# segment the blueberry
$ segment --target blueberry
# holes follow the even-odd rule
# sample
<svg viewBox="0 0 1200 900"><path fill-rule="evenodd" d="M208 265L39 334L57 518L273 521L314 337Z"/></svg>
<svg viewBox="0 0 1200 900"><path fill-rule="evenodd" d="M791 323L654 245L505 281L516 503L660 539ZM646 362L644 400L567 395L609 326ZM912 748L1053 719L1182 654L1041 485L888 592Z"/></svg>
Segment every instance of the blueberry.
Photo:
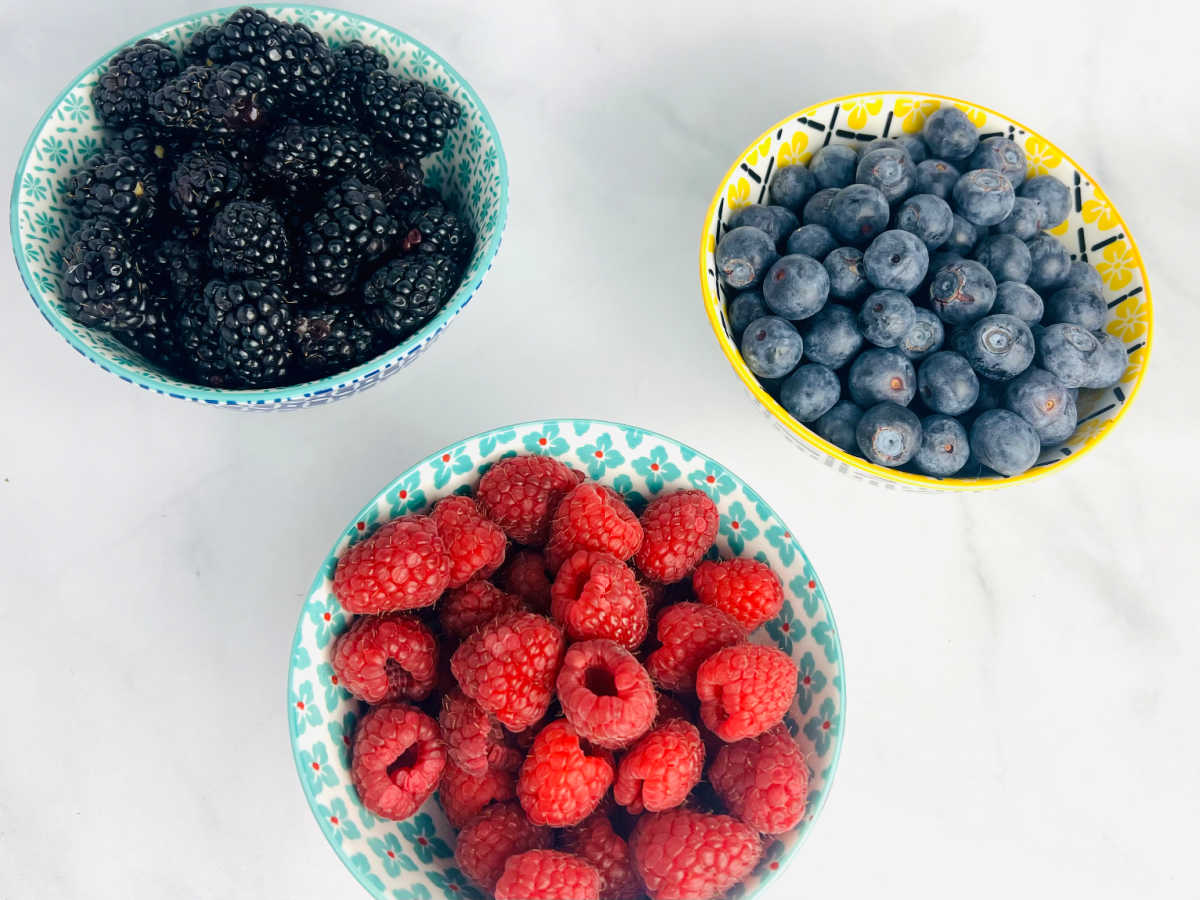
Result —
<svg viewBox="0 0 1200 900"><path fill-rule="evenodd" d="M1031 258L1031 267L1027 282L1035 290L1042 292L1065 285L1070 269L1070 256L1066 248L1051 235L1042 233L1026 242Z"/></svg>
<svg viewBox="0 0 1200 900"><path fill-rule="evenodd" d="M863 252L853 247L837 247L825 257L824 264L830 280L830 293L833 298L841 300L855 300L864 296L870 289L870 284L866 278L863 263Z"/></svg>
<svg viewBox="0 0 1200 900"><path fill-rule="evenodd" d="M828 188L817 191L804 206L801 218L803 223L821 225L833 231L833 219L831 208L833 201L840 192L838 188Z"/></svg>
<svg viewBox="0 0 1200 900"><path fill-rule="evenodd" d="M1015 476L1027 470L1035 464L1040 451L1040 441L1032 426L1019 416L1006 409L993 409L983 413L975 420L970 433L971 450L980 462L1004 476Z"/></svg>
<svg viewBox="0 0 1200 900"><path fill-rule="evenodd" d="M871 185L879 189L884 195L889 203L897 202L911 193L915 185L916 175L915 165L905 149L897 147L882 147L878 149L870 149L861 156L856 171L856 179L858 183Z"/></svg>
<svg viewBox="0 0 1200 900"><path fill-rule="evenodd" d="M948 415L960 415L971 409L978 398L980 389L979 379L966 358L957 352L943 351L932 354L922 362L917 374L919 396L932 411Z"/></svg>
<svg viewBox="0 0 1200 900"><path fill-rule="evenodd" d="M828 274L821 263L811 257L799 254L790 254L779 259L772 266L763 281L763 293L766 304L775 313L786 318L796 320L807 318L821 309L827 301L830 287Z"/></svg>
<svg viewBox="0 0 1200 900"><path fill-rule="evenodd" d="M916 394L916 373L911 361L895 350L874 348L863 351L851 364L848 379L848 388L852 398L859 406L868 407L886 400L906 407Z"/></svg>
<svg viewBox="0 0 1200 900"><path fill-rule="evenodd" d="M1010 234L1024 241L1033 237L1044 225L1044 210L1038 202L1026 197L1016 196L1014 202L1012 210L1004 220L994 226L994 233L1001 234Z"/></svg>
<svg viewBox="0 0 1200 900"><path fill-rule="evenodd" d="M863 305L859 315L859 325L865 338L876 346L887 348L895 347L915 322L915 308L909 298L899 291L886 289L877 291L868 296Z"/></svg>
<svg viewBox="0 0 1200 900"><path fill-rule="evenodd" d="M995 136L982 141L971 156L968 165L969 169L992 169L1001 172L1010 182L1014 189L1020 186L1025 180L1027 165L1025 153L1019 145L1007 137Z"/></svg>
<svg viewBox="0 0 1200 900"><path fill-rule="evenodd" d="M735 212L729 220L729 228L734 229L746 226L756 227L764 231L777 246L794 230L798 227L799 222L795 215L782 206L749 205Z"/></svg>
<svg viewBox="0 0 1200 900"><path fill-rule="evenodd" d="M1001 234L991 234L979 241L972 253L972 258L982 263L991 273L996 282L1025 282L1029 276L1032 264L1030 253L1025 243L1013 235Z"/></svg>
<svg viewBox="0 0 1200 900"><path fill-rule="evenodd" d="M815 362L799 366L783 383L780 390L780 404L798 421L806 423L818 419L832 408L840 398L841 387L838 376L828 367Z"/></svg>
<svg viewBox="0 0 1200 900"><path fill-rule="evenodd" d="M738 289L751 287L759 283L767 270L778 258L775 243L768 234L755 227L743 226L726 232L717 244L715 255L715 261L723 281L731 288Z"/></svg>
<svg viewBox="0 0 1200 900"><path fill-rule="evenodd" d="M914 322L897 345L897 349L909 360L916 362L939 350L944 343L944 328L940 319L930 310L918 306L914 313Z"/></svg>
<svg viewBox="0 0 1200 900"><path fill-rule="evenodd" d="M830 212L833 222L831 230L842 242L866 245L877 235L887 228L890 217L890 210L887 199L878 188L864 184L855 184L842 189L831 203Z"/></svg>
<svg viewBox="0 0 1200 900"><path fill-rule="evenodd" d="M902 406L889 402L881 402L867 410L860 419L856 429L856 437L859 448L865 458L873 463L889 467L897 467L909 461L916 454L921 442L921 424L916 414Z"/></svg>
<svg viewBox="0 0 1200 900"><path fill-rule="evenodd" d="M963 112L952 106L943 106L927 117L924 125L922 136L931 156L955 163L968 159L978 144L978 132L967 116Z"/></svg>
<svg viewBox="0 0 1200 900"><path fill-rule="evenodd" d="M1043 301L1039 294L1026 284L1012 281L1002 281L997 284L996 298L991 311L1015 316L1030 325L1040 322L1044 314Z"/></svg>
<svg viewBox="0 0 1200 900"><path fill-rule="evenodd" d="M1020 186L1018 192L1019 196L1035 200L1042 206L1044 214L1043 228L1055 228L1067 218L1070 208L1070 191L1068 187L1052 175L1046 174L1033 177Z"/></svg>
<svg viewBox="0 0 1200 900"><path fill-rule="evenodd" d="M961 175L959 169L944 160L938 159L927 159L917 163L915 189L917 194L932 194L946 201L951 195L953 187Z"/></svg>
<svg viewBox="0 0 1200 900"><path fill-rule="evenodd" d="M954 325L967 323L985 316L993 305L997 286L991 274L981 263L971 260L962 260L944 267L935 274L930 286L930 296L934 310L945 323Z"/></svg>
<svg viewBox="0 0 1200 900"><path fill-rule="evenodd" d="M1105 285L1098 271L1088 263L1080 260L1073 260L1070 265L1064 286L1078 288L1091 291L1101 297L1105 297Z"/></svg>
<svg viewBox="0 0 1200 900"><path fill-rule="evenodd" d="M1128 363L1128 355L1123 341L1111 334L1098 331L1093 333L1100 344L1093 376L1083 387L1098 389L1106 389L1116 386L1124 376Z"/></svg>
<svg viewBox="0 0 1200 900"><path fill-rule="evenodd" d="M981 230L955 212L952 219L952 228L949 235L941 247L942 250L955 252L961 255L969 253L976 243L981 235Z"/></svg>
<svg viewBox="0 0 1200 900"><path fill-rule="evenodd" d="M740 293L729 302L727 317L729 325L735 338L740 338L749 324L756 319L769 315L760 288Z"/></svg>
<svg viewBox="0 0 1200 900"><path fill-rule="evenodd" d="M966 219L977 226L991 226L1003 221L1011 212L1015 198L1013 186L1001 172L993 169L975 169L965 173L954 186L952 197L957 212Z"/></svg>
<svg viewBox="0 0 1200 900"><path fill-rule="evenodd" d="M859 155L852 147L842 144L830 144L819 149L812 158L808 168L821 188L843 188L853 183Z"/></svg>
<svg viewBox="0 0 1200 900"><path fill-rule="evenodd" d="M950 235L954 226L952 209L945 200L933 194L915 194L904 201L895 214L895 222L896 228L912 233L920 239L930 251L934 250L943 245Z"/></svg>
<svg viewBox="0 0 1200 900"><path fill-rule="evenodd" d="M1063 323L1048 326L1040 335L1037 344L1037 363L1052 374L1067 388L1108 388L1119 382L1128 363L1123 343L1111 335L1092 332L1076 324Z"/></svg>
<svg viewBox="0 0 1200 900"><path fill-rule="evenodd" d="M837 242L826 226L809 224L797 228L787 239L786 250L787 254L803 254L818 260L822 260L837 246Z"/></svg>
<svg viewBox="0 0 1200 900"><path fill-rule="evenodd" d="M751 322L744 333L741 342L742 356L750 370L761 378L782 378L799 364L803 349L803 340L793 325L785 319L773 316L765 316Z"/></svg>
<svg viewBox="0 0 1200 900"><path fill-rule="evenodd" d="M830 302L816 314L804 322L802 333L806 359L836 369L846 364L858 353L865 341L858 325L858 317L849 308Z"/></svg>
<svg viewBox="0 0 1200 900"><path fill-rule="evenodd" d="M1041 368L1031 367L1007 385L1005 396L1005 407L1027 421L1034 429L1043 445L1052 445L1065 441L1074 433L1077 423L1077 412L1076 401L1070 390L1049 372Z"/></svg>
<svg viewBox="0 0 1200 900"><path fill-rule="evenodd" d="M921 444L911 460L921 473L937 477L947 477L959 472L969 459L970 451L967 431L959 421L949 416L934 414L921 420Z"/></svg>
<svg viewBox="0 0 1200 900"><path fill-rule="evenodd" d="M902 134L894 140L907 151L914 164L919 164L927 159L928 155L928 149L919 135L911 134Z"/></svg>
<svg viewBox="0 0 1200 900"><path fill-rule="evenodd" d="M931 281L933 276L947 266L961 261L965 258L961 253L945 250L941 250L931 255L929 272Z"/></svg>
<svg viewBox="0 0 1200 900"><path fill-rule="evenodd" d="M809 168L803 165L798 164L779 167L771 179L768 195L771 204L784 207L796 213L800 212L806 202L818 189L817 182Z"/></svg>
<svg viewBox="0 0 1200 900"><path fill-rule="evenodd" d="M1007 383L981 379L979 383L979 394L975 403L967 413L959 417L966 424L985 411L1002 407L1004 402L1004 395Z"/></svg>
<svg viewBox="0 0 1200 900"><path fill-rule="evenodd" d="M1059 289L1048 298L1045 305L1045 324L1070 323L1076 324L1090 331L1102 329L1107 313L1107 305L1100 296L1089 290L1072 287L1065 287Z"/></svg>
<svg viewBox="0 0 1200 900"><path fill-rule="evenodd" d="M929 256L926 246L920 238L906 230L895 229L883 232L874 239L864 254L864 268L868 279L876 288L898 291L907 294L916 289L924 279L928 270Z"/></svg>
<svg viewBox="0 0 1200 900"><path fill-rule="evenodd" d="M1000 381L1009 380L1027 369L1033 360L1035 353L1035 342L1029 327L1026 323L1014 316L1003 314L988 315L973 324L963 342L963 354L977 373L984 377Z"/></svg>
<svg viewBox="0 0 1200 900"><path fill-rule="evenodd" d="M811 427L818 435L841 449L859 455L856 434L857 425L863 414L863 410L856 404L849 400L842 400L814 422Z"/></svg>

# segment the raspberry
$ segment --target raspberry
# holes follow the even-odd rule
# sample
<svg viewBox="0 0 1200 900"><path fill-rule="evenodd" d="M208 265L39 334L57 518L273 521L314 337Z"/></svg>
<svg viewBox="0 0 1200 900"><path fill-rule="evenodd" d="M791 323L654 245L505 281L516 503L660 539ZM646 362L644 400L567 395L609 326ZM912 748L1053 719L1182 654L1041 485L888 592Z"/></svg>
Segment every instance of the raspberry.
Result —
<svg viewBox="0 0 1200 900"><path fill-rule="evenodd" d="M494 750L498 762L503 760L503 729L475 702L456 689L443 696L438 721L450 761L471 776L482 776L487 772Z"/></svg>
<svg viewBox="0 0 1200 900"><path fill-rule="evenodd" d="M659 693L657 698L658 712L652 727L656 729L672 719L692 720L693 716L680 700L672 694L664 693Z"/></svg>
<svg viewBox="0 0 1200 900"><path fill-rule="evenodd" d="M606 815L597 814L590 817L578 826L561 833L559 843L562 849L575 854L590 863L600 874L600 897L604 900L636 900L642 896L642 884L633 868L627 842L617 834Z"/></svg>
<svg viewBox="0 0 1200 900"><path fill-rule="evenodd" d="M702 775L705 753L699 730L689 722L682 719L673 719L643 737L621 760L614 786L614 799L632 814L639 814L645 811L658 812L678 806L683 803Z"/></svg>
<svg viewBox="0 0 1200 900"><path fill-rule="evenodd" d="M778 726L759 737L725 745L718 751L708 773L709 780L729 811L756 831L767 834L780 834L796 826L803 817L806 807L809 772L801 751L785 730Z"/></svg>
<svg viewBox="0 0 1200 900"><path fill-rule="evenodd" d="M779 579L769 566L753 558L734 558L720 562L704 561L698 566L692 576L692 582L696 597L699 602L722 610L732 616L748 631L752 631L778 614L784 602L783 588Z"/></svg>
<svg viewBox="0 0 1200 900"><path fill-rule="evenodd" d="M429 696L435 684L437 674L438 644L432 632L418 620L406 614L392 614L380 617L357 617L334 644L331 662L340 685L356 697L372 704L401 699L419 701Z"/></svg>
<svg viewBox="0 0 1200 900"><path fill-rule="evenodd" d="M503 561L507 541L500 528L483 516L474 500L463 496L449 496L436 503L430 514L436 525L451 562L449 588L461 587L473 579L486 579L495 572Z"/></svg>
<svg viewBox="0 0 1200 900"><path fill-rule="evenodd" d="M397 820L405 819L415 813L436 788L446 763L445 748L434 720L412 707L400 702L370 708L358 725L352 751L352 779L360 800L367 809L380 817Z"/></svg>
<svg viewBox="0 0 1200 900"><path fill-rule="evenodd" d="M481 775L471 775L452 762L448 762L438 788L440 802L452 827L459 829L493 802L500 802L515 799L515 778L511 772L496 770L487 770Z"/></svg>
<svg viewBox="0 0 1200 900"><path fill-rule="evenodd" d="M758 862L762 849L759 837L749 828L732 817L682 809L674 809L666 812L642 816L629 842L635 867L653 900L714 900L747 876Z"/></svg>
<svg viewBox="0 0 1200 900"><path fill-rule="evenodd" d="M553 840L550 829L532 825L516 802L491 804L459 831L454 858L462 872L489 892L493 891L509 857L534 849L548 848Z"/></svg>
<svg viewBox="0 0 1200 900"><path fill-rule="evenodd" d="M646 602L648 616L652 617L657 609L662 606L666 598L666 590L664 585L652 582L645 582L639 581L639 587L642 592Z"/></svg>
<svg viewBox="0 0 1200 900"><path fill-rule="evenodd" d="M580 550L569 557L559 570L551 590L551 615L562 624L567 634L573 640L607 638L634 650L645 638L648 628L645 599L630 568L611 554Z"/></svg>
<svg viewBox="0 0 1200 900"><path fill-rule="evenodd" d="M532 850L511 857L506 861L503 872L496 885L494 893L496 900L600 900L600 874L586 861L574 855L552 850Z"/></svg>
<svg viewBox="0 0 1200 900"><path fill-rule="evenodd" d="M661 645L646 657L646 667L652 677L663 689L675 691L694 691L696 670L705 659L724 647L743 642L747 636L739 623L720 609L695 603L680 603L668 607L661 613L656 626L656 636Z"/></svg>
<svg viewBox="0 0 1200 900"><path fill-rule="evenodd" d="M339 561L333 580L333 591L347 612L374 614L432 605L448 586L451 562L433 521L427 516L409 515L386 522L375 533L346 550Z"/></svg>
<svg viewBox="0 0 1200 900"><path fill-rule="evenodd" d="M500 460L481 478L478 488L478 499L485 514L502 528L512 540L526 545L541 546L547 542L551 518L561 498L584 477L553 458L537 456L519 456Z"/></svg>
<svg viewBox="0 0 1200 900"><path fill-rule="evenodd" d="M551 701L557 672L563 655L564 639L561 630L546 618L532 613L516 612L495 619L475 631L454 653L451 659L451 668L463 691L510 730L519 731L534 723L545 714Z"/></svg>
<svg viewBox="0 0 1200 900"><path fill-rule="evenodd" d="M797 687L797 666L789 656L776 648L750 644L739 644L719 650L700 665L696 677L696 692L701 704L700 715L707 728L724 741L729 743L756 736L779 723L792 701Z"/></svg>
<svg viewBox="0 0 1200 900"><path fill-rule="evenodd" d="M450 591L440 604L438 618L447 633L457 638L464 638L477 628L503 614L515 611L522 607L521 599L513 594L507 594L487 581L474 581L463 587Z"/></svg>
<svg viewBox="0 0 1200 900"><path fill-rule="evenodd" d="M620 497L608 488L592 483L582 483L570 490L559 503L551 522L546 554L546 559L551 571L557 571L565 559L577 550L588 550L609 553L623 561L632 557L642 542L642 528L635 515Z"/></svg>
<svg viewBox="0 0 1200 900"><path fill-rule="evenodd" d="M595 811L613 781L613 769L608 752L600 751L593 755L581 743L580 737L568 721L561 719L550 723L536 737L518 776L517 789L518 798L529 819L536 824L564 827L578 824Z"/></svg>
<svg viewBox="0 0 1200 900"><path fill-rule="evenodd" d="M507 564L500 572L495 580L503 590L517 595L524 599L530 608L538 612L548 612L550 606L551 584L544 555L536 550L522 550L512 555Z"/></svg>
<svg viewBox="0 0 1200 900"><path fill-rule="evenodd" d="M634 559L636 567L648 580L664 583L680 581L702 558L714 541L719 527L719 513L713 501L701 491L681 491L653 500L642 514L643 542Z"/></svg>
<svg viewBox="0 0 1200 900"><path fill-rule="evenodd" d="M593 640L573 644L567 650L557 678L557 692L565 716L581 738L606 749L618 749L628 745L649 730L656 713L656 694L649 675L628 650L610 640Z"/></svg>

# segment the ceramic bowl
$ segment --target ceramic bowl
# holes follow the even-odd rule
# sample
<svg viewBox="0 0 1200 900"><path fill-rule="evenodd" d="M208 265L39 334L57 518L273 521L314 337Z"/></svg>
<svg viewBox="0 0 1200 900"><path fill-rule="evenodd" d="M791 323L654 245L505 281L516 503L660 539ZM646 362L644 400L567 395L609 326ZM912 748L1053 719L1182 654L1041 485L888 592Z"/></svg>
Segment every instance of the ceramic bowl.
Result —
<svg viewBox="0 0 1200 900"><path fill-rule="evenodd" d="M749 555L768 563L782 578L788 599L778 617L754 633L755 640L776 645L795 659L800 671L797 697L786 718L786 725L804 751L813 775L805 819L793 832L769 843L762 862L750 879L727 896L748 897L775 876L806 836L827 797L841 747L846 712L841 649L832 612L818 578L793 532L758 494L721 464L668 437L630 426L579 419L562 419L527 423L493 430L453 444L414 465L381 491L341 531L313 581L299 619L292 648L288 690L288 714L291 744L304 795L331 847L370 894L378 899L480 897L453 863L455 836L435 799L431 798L414 818L398 823L374 817L359 803L348 769L350 742L363 706L332 681L331 646L350 623L330 588L338 559L349 547L394 516L423 511L441 497L471 489L488 467L503 457L530 452L554 457L623 494L635 511L660 493L699 488L711 496L720 509L720 532L716 542L721 556Z"/></svg>
<svg viewBox="0 0 1200 900"><path fill-rule="evenodd" d="M739 156L718 187L704 221L700 251L700 277L704 306L715 336L731 366L757 402L796 447L832 468L876 485L920 491L976 490L1029 481L1059 470L1097 446L1128 409L1142 381L1149 356L1153 326L1152 306L1146 273L1134 239L1119 212L1092 177L1058 146L1028 127L992 109L941 95L904 92L881 92L840 97L803 109L763 131ZM727 320L726 305L733 297L717 277L713 250L733 213L747 204L764 202L770 175L779 166L808 162L814 152L830 142L860 145L876 137L920 133L926 117L945 103L962 109L981 131L981 137L1005 135L1024 147L1031 176L1050 173L1071 188L1072 207L1066 221L1052 231L1073 257L1096 265L1104 282L1109 311L1104 329L1124 341L1129 362L1120 384L1108 390L1082 390L1078 397L1079 425L1074 435L1063 444L1044 449L1033 469L1014 477L936 478L878 466L838 448L792 418L762 386L743 361Z"/></svg>
<svg viewBox="0 0 1200 900"><path fill-rule="evenodd" d="M471 223L478 240L460 286L436 317L404 342L354 369L308 383L263 390L228 390L199 387L166 374L106 333L80 325L66 315L61 304L60 253L72 226L63 199L72 173L98 148L103 133L89 97L100 72L118 48L108 51L67 86L37 123L17 165L11 204L11 231L17 266L32 298L47 321L83 356L124 380L157 393L202 403L254 410L297 408L329 402L370 387L412 363L455 319L478 290L497 253L506 221L508 202L507 167L498 132L482 100L464 78L431 49L389 25L364 17L319 6L264 6L269 13L284 20L302 22L334 45L358 39L377 47L390 59L392 72L440 87L463 107L463 120L440 152L423 160L429 182L442 190ZM199 28L222 21L235 7L190 16L130 37L121 47L144 37L157 38L178 49Z"/></svg>

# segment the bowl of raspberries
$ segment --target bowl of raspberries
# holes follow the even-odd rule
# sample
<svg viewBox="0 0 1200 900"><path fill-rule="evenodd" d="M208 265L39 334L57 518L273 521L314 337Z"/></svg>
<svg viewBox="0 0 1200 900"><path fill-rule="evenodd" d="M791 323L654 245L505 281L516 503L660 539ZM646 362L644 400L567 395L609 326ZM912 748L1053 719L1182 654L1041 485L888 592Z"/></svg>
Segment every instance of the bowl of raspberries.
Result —
<svg viewBox="0 0 1200 900"><path fill-rule="evenodd" d="M1150 351L1153 314L1145 270L1129 228L1096 181L1050 140L994 110L939 95L885 92L839 98L803 110L764 131L737 160L717 190L704 223L700 257L702 291L710 324L735 372L784 433L806 453L868 482L923 491L991 488L1039 477L1062 467L1094 447L1126 412L1141 383Z"/></svg>
<svg viewBox="0 0 1200 900"><path fill-rule="evenodd" d="M839 639L824 591L796 536L761 497L725 467L683 444L642 428L590 420L564 419L519 424L471 437L433 454L387 485L344 529L312 584L297 626L289 675L289 720L293 751L304 794L334 851L375 898L445 896L515 900L711 900L751 896L792 858L827 796L840 752L845 700Z"/></svg>
<svg viewBox="0 0 1200 900"><path fill-rule="evenodd" d="M508 179L500 138L483 103L467 82L433 51L390 26L341 11L285 6L204 13L154 29L89 66L56 100L36 126L18 165L12 202L12 233L17 266L40 312L74 348L101 367L143 388L194 401L255 410L321 404L372 385L412 362L452 321L475 293L498 250L507 215Z"/></svg>

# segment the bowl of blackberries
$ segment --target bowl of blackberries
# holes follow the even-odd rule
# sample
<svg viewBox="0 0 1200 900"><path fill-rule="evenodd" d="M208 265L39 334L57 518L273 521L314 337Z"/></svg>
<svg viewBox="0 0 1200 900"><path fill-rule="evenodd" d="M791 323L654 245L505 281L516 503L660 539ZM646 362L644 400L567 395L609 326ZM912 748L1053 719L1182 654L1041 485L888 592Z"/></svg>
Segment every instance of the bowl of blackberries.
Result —
<svg viewBox="0 0 1200 900"><path fill-rule="evenodd" d="M885 93L848 96L806 109L771 127L740 156L717 190L705 222L701 248L701 283L709 320L727 359L753 395L797 446L848 474L881 484L924 490L979 489L1027 480L1060 468L1096 445L1128 409L1144 375L1152 333L1152 309L1145 271L1129 228L1093 178L1052 142L999 112L936 94Z"/></svg>
<svg viewBox="0 0 1200 900"><path fill-rule="evenodd" d="M75 349L107 370L146 389L199 402L259 409L300 407L330 401L374 384L413 361L468 304L498 251L507 213L507 172L498 132L472 86L433 51L388 25L336 10L297 6L204 13L157 28L102 57L63 91L34 129L18 167L12 202L12 232L17 266L39 310Z"/></svg>

